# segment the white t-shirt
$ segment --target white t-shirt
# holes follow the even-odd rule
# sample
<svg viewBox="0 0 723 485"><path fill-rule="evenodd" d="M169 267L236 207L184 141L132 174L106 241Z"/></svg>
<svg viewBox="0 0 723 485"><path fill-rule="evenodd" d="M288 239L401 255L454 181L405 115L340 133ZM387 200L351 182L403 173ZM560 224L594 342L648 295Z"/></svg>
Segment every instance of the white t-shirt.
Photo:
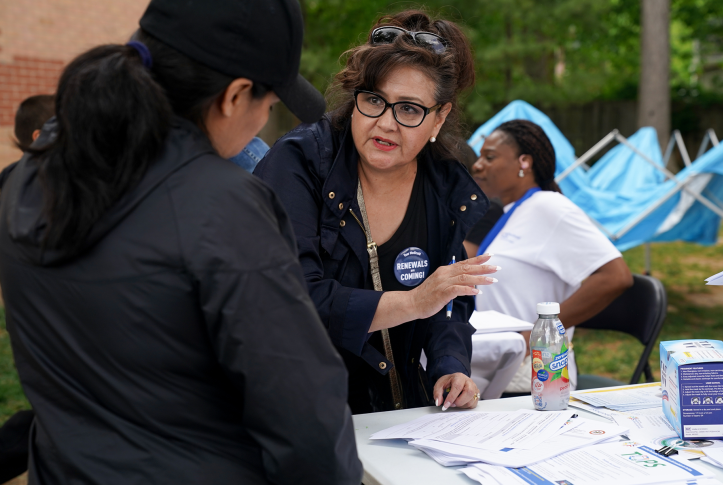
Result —
<svg viewBox="0 0 723 485"><path fill-rule="evenodd" d="M476 309L481 311L494 310L530 322L537 321L536 306L538 302L552 301L562 303L580 288L581 282L603 265L622 255L580 208L562 194L549 191L541 191L535 193L518 207L485 252L495 254L489 262L502 268L495 276L499 282L481 287L482 293L476 297ZM577 383L577 371L571 354L569 370L572 385ZM575 327L568 329L568 338L571 342ZM509 204L504 209L506 213L514 204Z"/></svg>

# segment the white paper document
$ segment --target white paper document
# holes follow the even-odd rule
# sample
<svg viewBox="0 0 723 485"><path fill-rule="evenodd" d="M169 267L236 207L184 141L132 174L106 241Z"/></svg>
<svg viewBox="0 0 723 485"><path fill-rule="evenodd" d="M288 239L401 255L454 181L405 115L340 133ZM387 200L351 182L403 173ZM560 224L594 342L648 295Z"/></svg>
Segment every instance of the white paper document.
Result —
<svg viewBox="0 0 723 485"><path fill-rule="evenodd" d="M723 272L716 274L707 278L706 279L706 285L716 285L718 286L723 285Z"/></svg>
<svg viewBox="0 0 723 485"><path fill-rule="evenodd" d="M491 415L481 419L470 419L460 422L454 427L426 437L428 439L463 445L488 450L499 450L505 448L517 448L528 449L536 446L541 442L555 435L570 417L573 414L568 411L546 412L545 413L527 410L517 410L504 416L500 413L473 413Z"/></svg>
<svg viewBox="0 0 723 485"><path fill-rule="evenodd" d="M570 406L590 412L606 418L612 421L615 421L615 416L621 416L636 415L640 416L645 415L663 415L662 407L644 408L625 412L617 411L603 407L596 407L579 400L571 398L569 402Z"/></svg>
<svg viewBox="0 0 723 485"><path fill-rule="evenodd" d="M666 417L665 417L661 407L659 414L651 415L621 414L614 416L614 421L620 426L629 428L631 430L626 434L630 440L647 443L656 443L665 438L677 437L677 433Z"/></svg>
<svg viewBox="0 0 723 485"><path fill-rule="evenodd" d="M484 484L497 483L505 485L555 485L569 483L576 485L638 485L672 483L706 483L702 480L714 477L711 471L696 468L688 462L682 463L671 458L655 454L653 449L633 442L621 442L608 444L584 447L528 467L518 468L509 468L478 463L469 465L462 471L470 478Z"/></svg>
<svg viewBox="0 0 723 485"><path fill-rule="evenodd" d="M618 411L625 412L629 412L640 409L662 407L662 394L660 388L660 383L645 384L589 391L578 391L571 393L574 398L585 402L596 407L604 407Z"/></svg>
<svg viewBox="0 0 723 485"><path fill-rule="evenodd" d="M705 454L705 461L719 468L723 468L723 448L720 447L716 448L706 448L702 450Z"/></svg>
<svg viewBox="0 0 723 485"><path fill-rule="evenodd" d="M512 332L529 331L533 329L533 324L493 310L487 311L474 311L468 322L476 328L476 334L500 332Z"/></svg>
<svg viewBox="0 0 723 485"><path fill-rule="evenodd" d="M374 440L389 439L419 439L447 430L456 426L458 422L470 419L484 419L490 414L501 414L506 415L510 413L477 413L455 412L453 413L438 413L426 415L409 422L398 425L392 427L373 434L370 439Z"/></svg>
<svg viewBox="0 0 723 485"><path fill-rule="evenodd" d="M587 446L597 444L625 433L627 429L614 424L576 418L563 428L564 432L552 437L536 448L531 450L517 449L508 449L494 451L477 449L462 445L451 444L427 439L411 441L410 445L423 451L439 463L445 466L453 466L467 463L482 462L489 464L516 468L531 465L564 453Z"/></svg>

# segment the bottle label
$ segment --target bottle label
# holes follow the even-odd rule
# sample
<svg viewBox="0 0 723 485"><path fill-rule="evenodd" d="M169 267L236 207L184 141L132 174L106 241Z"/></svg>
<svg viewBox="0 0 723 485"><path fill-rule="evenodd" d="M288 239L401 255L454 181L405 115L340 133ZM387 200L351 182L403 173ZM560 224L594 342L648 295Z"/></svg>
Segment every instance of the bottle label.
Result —
<svg viewBox="0 0 723 485"><path fill-rule="evenodd" d="M556 409L566 409L569 396L568 349L564 341L559 353L551 352L549 348L532 349L531 353L532 361L531 390L535 408L539 410Z"/></svg>
<svg viewBox="0 0 723 485"><path fill-rule="evenodd" d="M565 333L565 329L561 322L558 320L556 324L557 329L560 335L564 335Z"/></svg>
<svg viewBox="0 0 723 485"><path fill-rule="evenodd" d="M568 358L567 349L565 351L559 354L555 355L552 362L549 365L549 369L553 372L560 371L567 366L568 362Z"/></svg>
<svg viewBox="0 0 723 485"><path fill-rule="evenodd" d="M537 379L534 379L532 386L533 390L533 392L538 394L541 393L544 389L544 383Z"/></svg>

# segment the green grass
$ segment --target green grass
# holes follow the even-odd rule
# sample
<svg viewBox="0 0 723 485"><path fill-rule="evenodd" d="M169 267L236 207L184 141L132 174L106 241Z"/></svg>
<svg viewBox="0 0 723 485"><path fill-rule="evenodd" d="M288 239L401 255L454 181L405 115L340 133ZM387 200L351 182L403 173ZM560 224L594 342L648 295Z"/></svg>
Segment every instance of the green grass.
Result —
<svg viewBox="0 0 723 485"><path fill-rule="evenodd" d="M723 287L705 287L704 278L723 270L723 245L706 247L687 243L662 243L652 245L652 274L664 283L668 294L668 315L659 339L668 340L691 338L723 339ZM642 345L632 337L617 332L580 329L575 332L574 343L580 373L604 375L628 382L642 351ZM0 424L18 410L29 408L19 383L12 356L9 337L5 329L5 312L0 306ZM634 273L642 273L644 269L644 248L640 246L624 253L625 260ZM659 380L659 354L657 344L650 359L655 378Z"/></svg>
<svg viewBox="0 0 723 485"><path fill-rule="evenodd" d="M653 244L651 252L652 275L661 280L666 288L668 299L668 312L659 340L673 340L691 338L705 338L723 340L723 287L705 286L704 278L723 270L723 245L703 246L687 243L677 242ZM644 347L634 338L618 332L580 329L575 332L574 345L580 373L602 375L629 382ZM640 246L624 253L624 258L633 273L644 273L644 248ZM655 379L659 379L659 347L657 342L650 359Z"/></svg>
<svg viewBox="0 0 723 485"><path fill-rule="evenodd" d="M25 397L19 382L13 359L9 336L6 330L5 321L5 313L4 308L0 307L0 423L1 423L18 411L30 407Z"/></svg>

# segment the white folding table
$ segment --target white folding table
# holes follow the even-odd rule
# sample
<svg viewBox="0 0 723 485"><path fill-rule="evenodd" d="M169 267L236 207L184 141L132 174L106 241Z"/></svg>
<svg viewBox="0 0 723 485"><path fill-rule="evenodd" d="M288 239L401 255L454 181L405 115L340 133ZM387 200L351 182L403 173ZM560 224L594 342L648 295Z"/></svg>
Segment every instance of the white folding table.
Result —
<svg viewBox="0 0 723 485"><path fill-rule="evenodd" d="M395 425L407 422L427 414L441 412L441 407L426 407L406 410L357 415L353 416L358 454L364 466L363 485L480 485L466 476L459 470L463 467L443 467L422 452L408 445L402 440L368 440L372 434ZM531 397L525 396L515 398L480 401L475 410L459 410L451 409L445 412L506 411L511 411L519 409L533 409ZM570 412L592 420L607 421L603 417L575 408L570 407ZM695 466L713 470L718 480L723 484L723 470L695 460Z"/></svg>

